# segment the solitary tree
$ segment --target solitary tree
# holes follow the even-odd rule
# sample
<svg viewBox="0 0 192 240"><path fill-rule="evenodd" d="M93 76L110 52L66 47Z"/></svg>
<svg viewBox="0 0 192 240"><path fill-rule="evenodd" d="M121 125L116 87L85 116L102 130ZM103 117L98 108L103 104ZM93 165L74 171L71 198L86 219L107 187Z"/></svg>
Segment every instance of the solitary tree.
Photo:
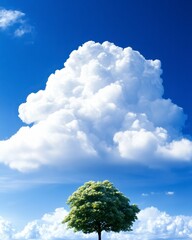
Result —
<svg viewBox="0 0 192 240"><path fill-rule="evenodd" d="M116 232L123 231L131 231L132 224L137 218L136 214L139 212L139 208L135 205L130 205L130 200L126 197L113 186L113 184L108 181L98 182L91 181L86 183L82 186L69 197L67 202L71 209L69 213L62 222L67 223L69 228L73 228L75 232L76 231L82 231L83 233L87 233L98 232L98 239L101 240L101 231L112 231Z"/></svg>

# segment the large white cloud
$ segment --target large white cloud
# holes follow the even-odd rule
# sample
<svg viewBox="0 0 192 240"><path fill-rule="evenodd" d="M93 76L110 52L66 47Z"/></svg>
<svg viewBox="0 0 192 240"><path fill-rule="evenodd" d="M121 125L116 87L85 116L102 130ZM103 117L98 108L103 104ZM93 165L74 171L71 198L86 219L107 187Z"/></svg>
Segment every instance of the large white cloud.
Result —
<svg viewBox="0 0 192 240"><path fill-rule="evenodd" d="M175 216L171 216L165 212L162 212L158 210L158 209L154 207L150 207L143 210L139 213L137 225L135 225L134 232L134 234L138 235L140 240L143 235L143 238L150 239L191 239L192 237L192 229L191 231L192 223L192 217L190 216L181 216L183 215Z"/></svg>
<svg viewBox="0 0 192 240"><path fill-rule="evenodd" d="M161 211L154 207L149 207L141 211L138 215L138 220L134 223L133 227L133 231L129 232L122 232L118 233L108 232L110 233L102 232L102 240L123 240L121 239L129 240L133 239L136 240L140 240L144 239L146 240L177 239L188 240L192 238L192 216L184 216L180 215L176 216L172 216L166 213ZM50 213L44 214L41 219L35 220L28 223L26 225L20 232L16 232L11 225L11 224L2 219L3 225L0 218L0 239L5 240L13 240L17 239L22 240L58 240L62 239L69 240L81 240L88 239L93 240L97 238L96 233L88 234L84 234L80 232L74 233L72 229L67 229L66 225L61 224L62 220L66 216L67 212L64 208L57 208L54 212Z"/></svg>
<svg viewBox="0 0 192 240"><path fill-rule="evenodd" d="M127 162L138 162L149 165L154 165L161 160L192 161L192 142L182 136L182 128L185 122L185 116L182 109L168 99L163 98L163 88L161 76L161 65L159 60L147 60L138 52L131 49L130 47L123 49L108 42L101 44L89 41L72 53L62 69L57 71L49 77L45 89L35 93L31 93L27 98L26 102L19 106L19 116L23 122L30 125L22 128L14 135L10 139L0 142L0 161L13 168L21 171L25 171L38 168L43 165L67 165L72 163L80 164L87 159L108 159Z"/></svg>
<svg viewBox="0 0 192 240"><path fill-rule="evenodd" d="M63 208L58 208L52 213L48 213L43 215L41 219L30 222L26 225L22 231L18 232L14 235L13 236L14 239L25 240L55 240L64 239L69 240L80 239L78 240L85 239L95 239L91 237L96 235L92 234L86 235L80 232L76 233L71 229L68 229L67 226L61 223L68 212Z"/></svg>

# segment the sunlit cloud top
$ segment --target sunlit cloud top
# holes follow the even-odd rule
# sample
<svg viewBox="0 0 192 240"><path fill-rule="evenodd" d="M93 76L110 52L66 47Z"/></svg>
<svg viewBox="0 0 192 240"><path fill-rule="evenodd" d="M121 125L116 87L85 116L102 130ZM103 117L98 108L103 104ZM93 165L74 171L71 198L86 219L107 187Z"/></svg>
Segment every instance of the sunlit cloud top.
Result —
<svg viewBox="0 0 192 240"><path fill-rule="evenodd" d="M57 71L49 77L45 89L38 92L29 94L25 103L19 105L19 116L24 123L32 125L22 128L8 140L0 142L0 161L12 168L22 171L37 169L42 165L55 166L66 166L74 164L89 164L91 160L102 161L108 160L119 163L133 163L151 166L172 161L188 162L192 160L192 142L181 134L186 118L183 112L182 108L173 103L170 99L163 99L163 92L161 64L159 60L147 60L138 52L129 47L124 49L106 41L102 44L89 41L71 53L63 68Z"/></svg>

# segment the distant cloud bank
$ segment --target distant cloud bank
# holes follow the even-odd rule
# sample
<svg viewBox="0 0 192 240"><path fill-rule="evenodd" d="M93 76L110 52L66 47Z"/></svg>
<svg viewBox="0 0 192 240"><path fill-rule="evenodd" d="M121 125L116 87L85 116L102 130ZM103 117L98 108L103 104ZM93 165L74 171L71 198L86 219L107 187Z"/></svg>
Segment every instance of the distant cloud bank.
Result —
<svg viewBox="0 0 192 240"><path fill-rule="evenodd" d="M29 25L25 19L25 13L24 13L20 11L14 10L9 10L2 8L0 8L0 29L2 30L6 30L13 26L14 26L13 32L15 37L21 37L27 33L31 32L32 31L32 27Z"/></svg>
<svg viewBox="0 0 192 240"><path fill-rule="evenodd" d="M192 238L192 217L179 215L180 216L172 216L164 212L159 211L156 207L150 207L140 211L138 215L138 219L134 224L132 232L108 233L103 232L103 240L123 240L121 239L130 240L140 240L144 239L146 240L177 239L188 240ZM91 234L84 234L80 232L74 233L72 229L67 229L66 225L61 224L61 222L68 212L63 208L57 208L54 212L50 213L44 214L42 218L40 219L29 222L23 229L21 232L17 232L11 224L2 218L0 218L0 239L7 240L58 240L62 239L69 240L79 240L88 239L93 240L97 237L95 233Z"/></svg>
<svg viewBox="0 0 192 240"><path fill-rule="evenodd" d="M147 60L138 52L129 47L124 49L106 41L102 44L89 41L71 53L63 68L57 71L49 77L44 90L29 94L25 103L19 105L19 116L24 123L32 125L20 128L18 132L9 139L4 141L0 141L0 162L20 171L29 171L45 165L50 166L65 166L77 164L89 164L92 158L96 161L115 161L119 163L132 163L150 166L156 166L170 162L190 162L192 158L192 142L181 134L186 118L182 108L173 103L170 99L163 99L164 91L161 76L161 65L159 60ZM22 17L22 13L17 13L15 19Z"/></svg>
<svg viewBox="0 0 192 240"><path fill-rule="evenodd" d="M147 197L155 195L160 195L164 194L168 196L173 196L175 193L173 191L169 191L167 192L156 192L142 193L141 196L143 197Z"/></svg>

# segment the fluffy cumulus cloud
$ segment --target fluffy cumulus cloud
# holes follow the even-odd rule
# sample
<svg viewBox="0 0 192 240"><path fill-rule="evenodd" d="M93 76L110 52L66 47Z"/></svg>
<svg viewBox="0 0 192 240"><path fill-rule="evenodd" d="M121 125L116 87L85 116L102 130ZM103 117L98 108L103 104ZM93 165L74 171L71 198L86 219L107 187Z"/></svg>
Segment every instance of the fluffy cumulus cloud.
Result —
<svg viewBox="0 0 192 240"><path fill-rule="evenodd" d="M14 235L15 231L11 223L3 218L3 217L0 216L0 239L5 240L11 240L13 235Z"/></svg>
<svg viewBox="0 0 192 240"><path fill-rule="evenodd" d="M32 28L29 24L28 25L25 19L25 13L22 12L17 10L9 10L2 8L0 10L0 28L1 30L5 30L11 27L12 26L16 25L16 27L14 31L14 35L17 37L20 37L27 33L31 32Z"/></svg>
<svg viewBox="0 0 192 240"><path fill-rule="evenodd" d="M76 239L80 240L87 239L93 240L95 236L95 234L91 234L87 235L82 233L83 232L74 233L73 229L68 229L67 226L61 223L68 212L63 208L58 208L52 213L48 213L43 215L41 219L30 222L25 226L23 230L12 235L13 239L26 240L57 240L61 239L72 240Z"/></svg>
<svg viewBox="0 0 192 240"><path fill-rule="evenodd" d="M141 240L143 239L148 240L177 239L188 240L192 238L192 217L179 215L180 216L172 216L166 213L161 211L154 207L150 207L140 211L138 215L138 219L135 223L133 227L133 231L129 232L122 232L118 233L108 232L110 233L103 232L102 240L123 240L121 239L130 240L132 239L137 240ZM82 232L78 232L74 233L72 229L67 229L66 225L61 224L62 220L66 216L67 212L64 208L57 208L54 212L50 213L44 214L41 219L32 221L30 222L19 232L13 229L12 225L8 222L1 218L0 219L0 239L5 240L58 240L62 239L69 240L81 240L88 239L92 240L97 238L96 233L88 234L83 234Z"/></svg>
<svg viewBox="0 0 192 240"><path fill-rule="evenodd" d="M18 240L25 239L39 239L44 240L57 239L61 239L65 238L70 239L73 234L74 233L70 230L66 229L66 228L67 227L62 224L61 223L63 219L66 215L67 211L62 208L58 208L52 213L45 214L41 219L30 222L26 225L22 231L15 234L14 237L16 239L20 239Z"/></svg>
<svg viewBox="0 0 192 240"><path fill-rule="evenodd" d="M191 239L192 235L191 227L192 225L192 217L179 215L181 216L171 216L165 212L160 212L157 208L153 207L149 207L141 211L138 216L138 221L134 228L134 233L132 233L139 237L135 239L138 239L159 239Z"/></svg>
<svg viewBox="0 0 192 240"><path fill-rule="evenodd" d="M161 65L159 60L147 60L138 52L129 47L124 49L108 42L101 44L90 41L71 53L63 68L57 71L49 77L44 90L29 94L25 103L19 105L19 116L23 122L30 125L23 127L14 135L10 139L0 142L0 161L15 169L25 171L38 168L43 165L64 165L73 163L80 164L87 159L105 160L110 159L129 163L130 162L152 165L169 160L190 162L192 158L192 141L182 136L182 130L186 117L181 108L168 99L163 98L163 88L161 76Z"/></svg>

